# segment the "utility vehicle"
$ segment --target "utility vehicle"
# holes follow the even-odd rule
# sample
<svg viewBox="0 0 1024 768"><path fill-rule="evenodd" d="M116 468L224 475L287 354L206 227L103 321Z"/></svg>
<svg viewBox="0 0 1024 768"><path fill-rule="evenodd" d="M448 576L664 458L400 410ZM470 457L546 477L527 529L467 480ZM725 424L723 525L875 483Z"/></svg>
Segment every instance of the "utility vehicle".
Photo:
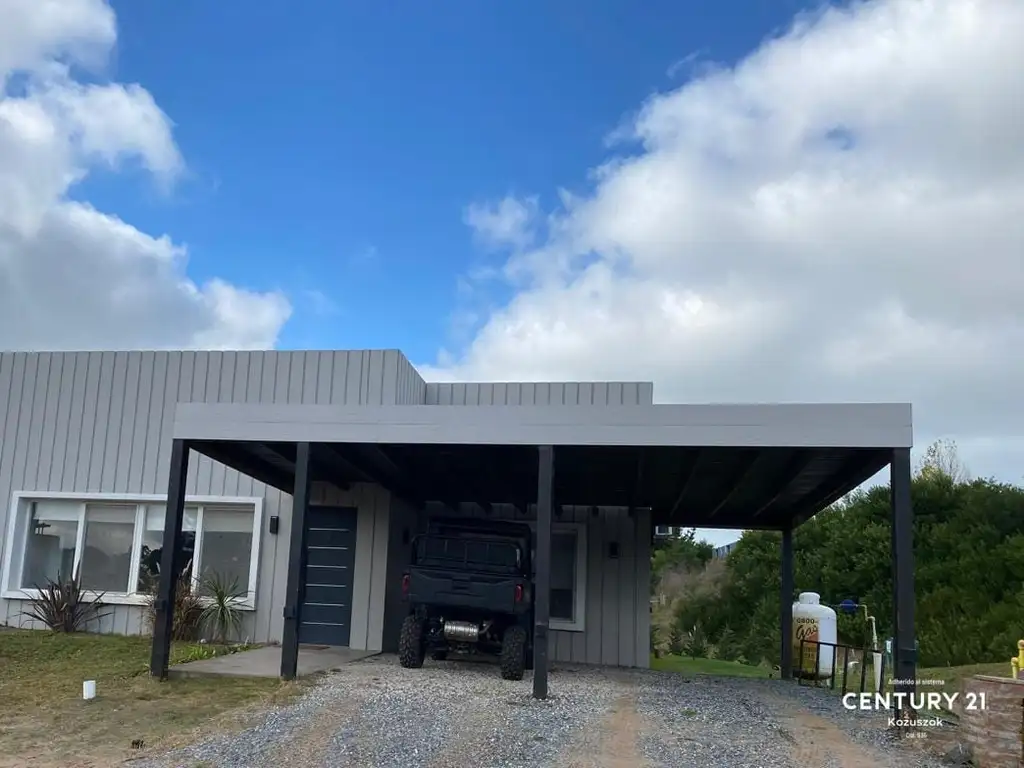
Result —
<svg viewBox="0 0 1024 768"><path fill-rule="evenodd" d="M531 561L532 533L530 526L521 523L444 518L431 521L427 531L413 539L411 565L402 577L402 594L408 605L399 640L399 661L404 668L420 668L428 654L435 660L444 660L451 654L491 654L499 657L502 677L509 680L521 680L525 669L532 667L533 582Z"/></svg>

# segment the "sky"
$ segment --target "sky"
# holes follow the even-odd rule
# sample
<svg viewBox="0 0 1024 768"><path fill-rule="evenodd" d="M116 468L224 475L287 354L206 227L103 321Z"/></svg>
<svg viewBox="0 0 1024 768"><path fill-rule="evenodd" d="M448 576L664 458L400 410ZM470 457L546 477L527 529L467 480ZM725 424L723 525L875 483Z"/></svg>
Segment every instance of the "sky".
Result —
<svg viewBox="0 0 1024 768"><path fill-rule="evenodd" d="M0 349L126 349L401 348L429 380L627 379L653 381L658 402L910 401L914 404L916 445L951 438L973 475L1024 482L1024 120L1019 81L1024 65L1024 4L1016 0L898 0L816 5L787 0L524 2L378 2L0 0Z"/></svg>

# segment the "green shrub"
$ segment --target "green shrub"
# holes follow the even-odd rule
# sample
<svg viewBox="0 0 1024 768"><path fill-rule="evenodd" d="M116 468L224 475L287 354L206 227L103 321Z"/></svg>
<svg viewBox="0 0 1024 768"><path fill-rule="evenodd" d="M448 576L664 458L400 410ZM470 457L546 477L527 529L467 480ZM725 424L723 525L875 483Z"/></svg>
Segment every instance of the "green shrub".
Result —
<svg viewBox="0 0 1024 768"><path fill-rule="evenodd" d="M90 622L98 620L107 614L101 612L101 601L103 594L93 597L87 597L82 588L80 574L67 578L58 573L57 579L48 579L45 585L36 585L39 594L29 600L30 609L24 615L39 621L52 631L57 632L71 633L85 630Z"/></svg>

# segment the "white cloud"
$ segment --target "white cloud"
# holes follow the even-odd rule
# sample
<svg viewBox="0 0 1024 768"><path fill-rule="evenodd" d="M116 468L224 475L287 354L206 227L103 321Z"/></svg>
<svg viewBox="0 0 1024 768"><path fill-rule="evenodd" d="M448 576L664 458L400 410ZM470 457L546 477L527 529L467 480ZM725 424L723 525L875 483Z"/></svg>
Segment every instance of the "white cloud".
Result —
<svg viewBox="0 0 1024 768"><path fill-rule="evenodd" d="M538 202L536 198L519 199L511 196L507 196L497 202L475 203L468 206L464 215L464 222L472 228L481 241L488 246L501 247L525 248L534 242L538 211Z"/></svg>
<svg viewBox="0 0 1024 768"><path fill-rule="evenodd" d="M590 173L591 186L569 197L548 219L548 235L531 249L510 254L505 274L523 282L511 300L491 314L459 355L423 372L429 377L508 378L651 378L662 401L743 401L912 400L919 443L944 434L958 439L974 472L1019 481L1024 473L1020 439L1024 432L1024 302L1024 110L1020 105L1020 73L1024 71L1024 3L1014 0L889 0L854 4L800 17L786 33L766 42L732 67L705 68L682 86L647 99L628 124L634 145ZM986 451L983 462L968 452L995 442L1007 451Z"/></svg>
<svg viewBox="0 0 1024 768"><path fill-rule="evenodd" d="M168 189L185 167L172 135L172 124L148 91L138 84L84 83L73 79L76 69L100 70L117 39L114 13L104 0L0 0L0 155L0 349L171 347L247 348L272 346L292 309L280 294L252 292L217 279L199 287L186 276L187 252L165 236L153 237L112 216L68 198L68 191L98 163L117 170L124 162L136 162Z"/></svg>

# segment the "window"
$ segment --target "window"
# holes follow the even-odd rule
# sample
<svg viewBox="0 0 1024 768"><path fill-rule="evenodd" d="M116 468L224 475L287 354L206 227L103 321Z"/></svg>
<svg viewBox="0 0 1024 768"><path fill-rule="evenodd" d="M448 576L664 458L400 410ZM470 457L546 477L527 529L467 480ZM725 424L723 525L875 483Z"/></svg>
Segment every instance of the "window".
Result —
<svg viewBox="0 0 1024 768"><path fill-rule="evenodd" d="M555 630L584 631L584 617L586 581L586 529L583 523L553 523L550 581L550 627Z"/></svg>
<svg viewBox="0 0 1024 768"><path fill-rule="evenodd" d="M215 576L227 586L245 590L249 575L253 538L253 526L251 512L248 517L230 509L205 508L199 561L202 577Z"/></svg>
<svg viewBox="0 0 1024 768"><path fill-rule="evenodd" d="M138 575L135 590L142 593L150 592L158 585L163 545L163 536L165 521L165 506L161 504L150 504L145 507ZM198 507L186 506L183 517L182 529L184 561L187 565L193 562L198 518Z"/></svg>
<svg viewBox="0 0 1024 768"><path fill-rule="evenodd" d="M126 593L131 590L132 558L136 512L136 507L95 504L87 504L85 508L85 528L80 568L82 588L90 591L120 593Z"/></svg>
<svg viewBox="0 0 1024 768"><path fill-rule="evenodd" d="M42 504L32 503L26 527L23 564L19 582L22 589L32 589L72 573L78 535L79 517L77 510L70 510L59 504Z"/></svg>
<svg viewBox="0 0 1024 768"><path fill-rule="evenodd" d="M7 557L4 564L3 597L8 599L29 598L48 581L78 573L85 591L104 594L104 603L142 603L159 582L166 505L157 497L77 497L67 494L15 494L14 513L9 520ZM254 608L262 503L258 498L188 499L182 524L183 551L197 587L202 576L215 574L248 594L244 604Z"/></svg>

